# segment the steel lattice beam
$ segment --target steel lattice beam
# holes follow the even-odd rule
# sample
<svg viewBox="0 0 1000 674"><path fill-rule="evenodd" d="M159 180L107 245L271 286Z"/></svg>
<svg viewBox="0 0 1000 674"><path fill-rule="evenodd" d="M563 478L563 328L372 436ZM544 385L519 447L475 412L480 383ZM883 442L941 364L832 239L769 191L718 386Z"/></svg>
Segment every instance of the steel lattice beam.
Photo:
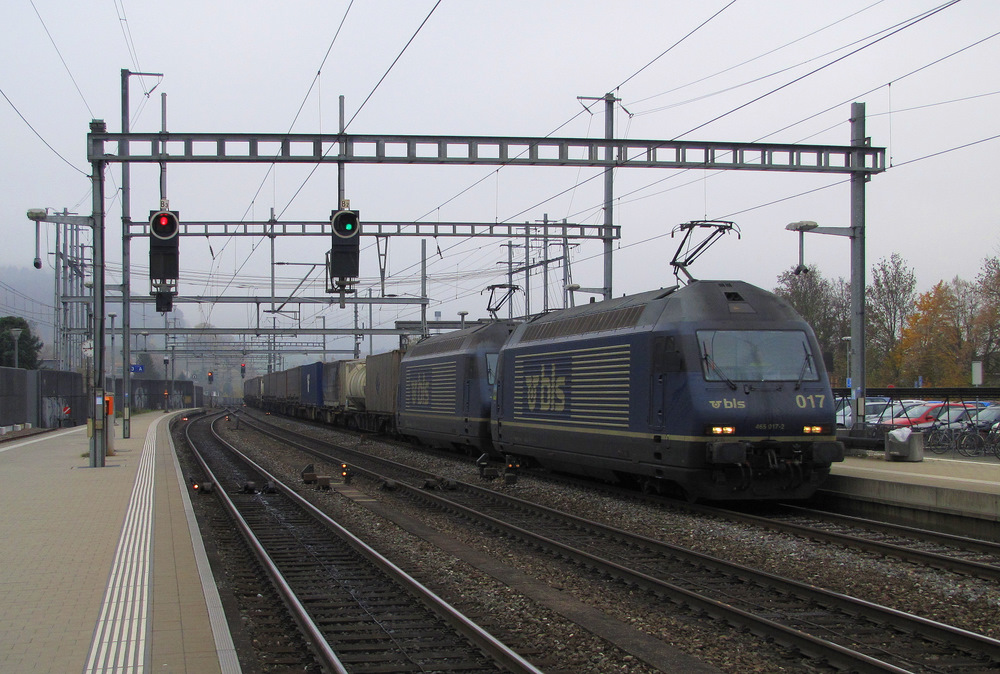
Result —
<svg viewBox="0 0 1000 674"><path fill-rule="evenodd" d="M153 163L331 163L497 165L556 166L635 168L760 170L823 173L872 174L885 171L885 148L797 144L568 138L332 134L179 133L116 133L92 131L88 136L88 162Z"/></svg>
<svg viewBox="0 0 1000 674"><path fill-rule="evenodd" d="M428 223L420 222L383 222L363 221L362 236L447 237L490 237L507 239L546 235L552 238L583 239L604 239L609 236L605 225L558 223L481 223L447 222ZM303 222L268 221L234 222L229 221L181 222L180 236L245 236L249 237L284 236L332 236L331 224L328 220ZM149 235L149 221L131 221L129 225L130 237ZM620 239L620 225L611 227L611 238Z"/></svg>

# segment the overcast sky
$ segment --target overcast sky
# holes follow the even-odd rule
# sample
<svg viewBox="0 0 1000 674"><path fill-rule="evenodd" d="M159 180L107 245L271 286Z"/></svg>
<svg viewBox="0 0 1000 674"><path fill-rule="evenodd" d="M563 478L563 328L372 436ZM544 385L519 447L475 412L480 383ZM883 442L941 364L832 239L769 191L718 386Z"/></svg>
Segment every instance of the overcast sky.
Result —
<svg viewBox="0 0 1000 674"><path fill-rule="evenodd" d="M577 97L617 94L617 138L850 144L850 102L866 103L871 145L888 148L889 170L873 177L867 188L868 266L896 251L915 269L921 291L957 275L973 281L983 258L999 252L1000 197L993 160L1000 146L1000 4L992 0L851 0L573 1L373 0L306 2L71 2L67 0L9 0L0 29L0 115L1 267L32 265L35 240L25 210L44 206L89 214L91 201L85 143L90 118L106 119L110 131L120 131L120 69L163 73L163 78L132 78L132 130L160 130L160 94L167 94L167 128L176 132L336 132L339 95L344 95L351 133L603 137L603 103L587 112ZM769 289L797 260L797 239L784 225L803 219L834 227L849 225L850 199L846 175L622 169L615 173L615 223L622 227L614 261L615 296L674 284L669 262L678 243L668 233L679 224L699 218L733 220L743 232L714 246L690 270L698 278L742 279ZM602 223L603 182L597 169L558 168L348 165L346 194L365 220L519 222L549 219ZM297 166L170 165L169 202L186 220L264 220L273 212L286 220L323 220L336 205L336 165ZM507 250L500 239L429 240L432 312L453 320L460 309L484 317L487 284L502 282ZM188 295L269 294L269 245L258 240L186 239L182 242L180 292ZM399 239L389 243L390 293L418 294L419 242ZM845 238L813 235L806 241L806 262L833 278L849 276L849 243ZM116 283L121 247L120 166L108 170L107 194L109 282ZM182 306L186 322L244 327L257 321L252 308L199 308ZM158 205L158 169L133 168L132 217L139 220ZM573 280L584 287L603 284L599 241L573 249ZM328 241L287 238L276 243L278 261L322 264ZM305 307L300 318L304 326L350 326L354 314L334 308ZM145 241L133 246L133 293L148 293ZM369 238L363 242L362 294L378 281L377 252ZM419 317L417 310L374 309L376 328ZM281 266L279 286L290 293L310 268ZM561 303L561 271L552 269L549 306ZM314 271L306 295L322 295L322 276ZM541 309L541 277L534 276L532 310ZM43 247L53 245L51 226L43 234ZM51 278L51 256L40 275Z"/></svg>

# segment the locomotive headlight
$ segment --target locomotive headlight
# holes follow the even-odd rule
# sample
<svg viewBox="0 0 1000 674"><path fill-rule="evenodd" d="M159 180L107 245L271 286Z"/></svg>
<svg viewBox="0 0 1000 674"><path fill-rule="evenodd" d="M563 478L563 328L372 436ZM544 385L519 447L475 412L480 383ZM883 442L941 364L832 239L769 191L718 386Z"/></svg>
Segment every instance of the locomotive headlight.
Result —
<svg viewBox="0 0 1000 674"><path fill-rule="evenodd" d="M736 430L734 426L709 426L706 431L708 435L720 436L725 435L734 435Z"/></svg>
<svg viewBox="0 0 1000 674"><path fill-rule="evenodd" d="M826 429L822 426L818 425L805 425L803 429L804 434L824 434Z"/></svg>

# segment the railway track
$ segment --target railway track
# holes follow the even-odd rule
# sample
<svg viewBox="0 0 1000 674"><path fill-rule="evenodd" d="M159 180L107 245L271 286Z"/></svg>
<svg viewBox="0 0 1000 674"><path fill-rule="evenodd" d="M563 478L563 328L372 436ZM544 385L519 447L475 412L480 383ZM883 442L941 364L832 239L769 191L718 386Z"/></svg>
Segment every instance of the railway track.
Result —
<svg viewBox="0 0 1000 674"><path fill-rule="evenodd" d="M328 461L348 461L355 472L379 481L392 481L403 497L477 522L479 526L496 530L602 575L612 576L631 586L644 588L674 602L748 630L837 668L853 671L972 671L1000 669L1000 641L731 563L512 498L496 491L458 482L442 482L430 473L302 436L290 442L291 433L283 429L268 433Z"/></svg>
<svg viewBox="0 0 1000 674"><path fill-rule="evenodd" d="M877 553L910 562L992 581L1000 581L1000 544L973 538L942 533L923 529L843 515L786 504L776 509L776 513L765 516L751 515L726 509L719 509L695 506L692 510L813 539Z"/></svg>
<svg viewBox="0 0 1000 674"><path fill-rule="evenodd" d="M258 556L327 672L417 672L446 670L476 672L528 672L538 674L538 670L297 495L294 490L238 452L210 428L216 417L192 421L186 428L187 438L209 482L225 487L214 490L224 502L233 519Z"/></svg>

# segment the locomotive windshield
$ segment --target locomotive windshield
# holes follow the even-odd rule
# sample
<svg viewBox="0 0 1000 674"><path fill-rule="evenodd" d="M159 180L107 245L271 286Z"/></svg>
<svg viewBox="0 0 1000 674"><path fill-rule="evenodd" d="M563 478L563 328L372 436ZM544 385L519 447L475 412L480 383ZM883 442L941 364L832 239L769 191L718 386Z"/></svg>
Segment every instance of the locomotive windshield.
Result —
<svg viewBox="0 0 1000 674"><path fill-rule="evenodd" d="M704 377L709 381L723 381L731 384L735 381L815 381L819 379L815 358L812 353L805 333L801 331L755 330L703 330L697 332Z"/></svg>

